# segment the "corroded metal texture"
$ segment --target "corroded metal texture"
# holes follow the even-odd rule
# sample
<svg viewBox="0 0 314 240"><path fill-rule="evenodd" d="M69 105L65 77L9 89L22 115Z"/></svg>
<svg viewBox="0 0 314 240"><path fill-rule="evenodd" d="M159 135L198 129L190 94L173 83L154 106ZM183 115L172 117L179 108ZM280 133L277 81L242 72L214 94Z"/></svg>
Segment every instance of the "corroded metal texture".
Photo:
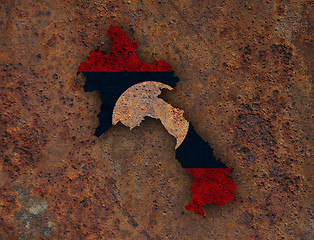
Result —
<svg viewBox="0 0 314 240"><path fill-rule="evenodd" d="M126 126L130 127L132 129L137 126L140 126L141 122L147 117L159 119L169 134L170 134L176 138L176 148L182 143L186 136L188 131L189 125L188 121L184 119L183 115L184 111L178 108L175 108L158 97L161 93L161 89L165 89L172 90L173 88L165 84L151 81L140 83L133 86L126 90L119 98L115 105L112 117L112 122L115 126L119 121Z"/></svg>
<svg viewBox="0 0 314 240"><path fill-rule="evenodd" d="M1 1L1 36L0 197L0 239L261 239L311 239L313 232L311 221L311 195L310 190L312 126L311 121L311 78L313 74L313 25L313 2L303 0L217 1L26 1ZM216 157L234 170L230 175L237 185L235 200L220 208L213 204L205 206L206 215L202 218L195 213L185 211L184 206L190 202L192 177L183 169L175 158L175 140L158 120L149 119L142 122L141 126L133 129L117 124L99 138L93 135L101 102L97 92L83 92L84 78L76 75L77 68L98 45L106 52L111 48L106 31L111 24L121 26L128 36L139 43L137 52L142 61L150 63L162 59L171 64L180 81L171 94L164 92L162 97L174 106L185 110L184 116L193 123L197 132L212 145Z"/></svg>

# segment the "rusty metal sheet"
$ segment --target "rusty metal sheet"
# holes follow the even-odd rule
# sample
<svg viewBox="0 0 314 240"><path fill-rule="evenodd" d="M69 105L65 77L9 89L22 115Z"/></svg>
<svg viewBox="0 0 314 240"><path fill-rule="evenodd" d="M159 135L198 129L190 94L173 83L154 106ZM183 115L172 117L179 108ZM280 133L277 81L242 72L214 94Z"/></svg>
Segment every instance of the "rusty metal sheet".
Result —
<svg viewBox="0 0 314 240"><path fill-rule="evenodd" d="M304 0L218 1L26 1L1 1L1 38L0 177L0 239L303 239L311 239L313 232L311 221L311 164L313 136L311 102L311 79L313 75L313 2ZM106 32L110 25L117 25L139 44L137 53L143 62L152 63L162 58L170 64L180 81L170 94L166 90L161 97L173 106L184 110L184 115L193 125L202 138L210 143L216 157L234 170L230 176L238 185L234 201L220 208L213 204L205 206L206 215L202 217L193 212L188 212L183 208L190 200L192 178L175 158L175 140L158 120L148 119L132 130L119 123L99 138L93 135L98 124L97 117L101 104L98 92L83 92L84 77L76 74L77 69L89 53L100 45L102 50L108 52L111 44Z"/></svg>

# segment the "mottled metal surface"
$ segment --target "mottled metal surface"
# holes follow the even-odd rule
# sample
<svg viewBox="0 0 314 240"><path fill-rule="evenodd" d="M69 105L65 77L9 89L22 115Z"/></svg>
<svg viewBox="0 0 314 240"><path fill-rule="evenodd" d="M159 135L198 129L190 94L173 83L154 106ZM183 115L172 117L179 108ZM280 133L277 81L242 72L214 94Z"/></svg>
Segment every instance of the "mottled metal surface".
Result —
<svg viewBox="0 0 314 240"><path fill-rule="evenodd" d="M112 122L114 126L120 121L124 125L129 127L132 129L137 126L140 126L141 122L147 117L149 117L160 120L164 127L176 140L176 148L181 145L187 134L189 126L188 121L183 116L184 111L178 108L173 107L162 99L158 97L161 93L162 89L172 90L173 88L165 84L148 80L147 82L139 83L126 90L119 98L115 105L112 116Z"/></svg>
<svg viewBox="0 0 314 240"><path fill-rule="evenodd" d="M304 0L214 1L26 1L1 1L1 40L0 197L0 239L311 239L313 235L310 204L312 199L310 177L312 172L311 153L312 134L311 87L310 83L313 73L313 2ZM139 42L138 54L143 61L150 63L162 59L171 64L180 81L172 94L165 92L162 96L174 106L185 110L184 116L193 123L197 132L210 143L217 158L234 169L230 176L238 186L234 201L220 208L212 204L205 207L206 217L201 217L193 212L188 212L183 208L190 200L192 179L175 158L175 139L166 131L158 120L149 119L133 130L118 124L97 139L93 134L98 123L97 115L101 105L99 94L83 92L83 75L76 76L77 67L99 44L104 51L109 51L110 43L106 31L111 24L121 26L130 38Z"/></svg>

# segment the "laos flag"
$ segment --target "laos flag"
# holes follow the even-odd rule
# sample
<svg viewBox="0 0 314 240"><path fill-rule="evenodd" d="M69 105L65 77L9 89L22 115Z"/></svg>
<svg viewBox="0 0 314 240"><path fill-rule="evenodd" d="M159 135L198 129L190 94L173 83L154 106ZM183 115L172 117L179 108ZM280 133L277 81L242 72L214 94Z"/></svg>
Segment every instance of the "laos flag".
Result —
<svg viewBox="0 0 314 240"><path fill-rule="evenodd" d="M119 122L131 128L138 126L145 117L150 117L159 119L169 133L175 137L177 141L176 150L176 159L181 163L182 167L187 169L194 178L194 181L191 188L192 192L191 202L184 207L189 211L194 210L200 215L206 213L202 207L213 202L221 206L233 200L235 191L237 186L227 175L232 169L228 167L214 157L212 148L198 135L189 121L183 117L183 110L179 108L175 108L159 97L162 89L167 89L171 91L179 80L171 70L172 66L162 60L156 62L152 65L142 62L137 55L136 51L138 44L131 41L125 33L118 27L110 26L108 33L112 43L111 53L107 54L101 52L99 48L91 52L84 63L80 64L78 70L78 74L81 73L85 76L86 80L84 87L84 91L99 91L102 103L101 109L98 115L99 124L95 131L95 135L99 137L110 128L118 122Z"/></svg>

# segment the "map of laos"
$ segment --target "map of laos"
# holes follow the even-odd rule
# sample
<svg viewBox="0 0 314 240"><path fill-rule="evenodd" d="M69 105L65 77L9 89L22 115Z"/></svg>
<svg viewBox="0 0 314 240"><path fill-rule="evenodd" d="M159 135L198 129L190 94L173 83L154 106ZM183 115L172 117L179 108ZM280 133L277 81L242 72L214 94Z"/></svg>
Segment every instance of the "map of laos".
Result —
<svg viewBox="0 0 314 240"><path fill-rule="evenodd" d="M94 134L99 137L111 127L119 122L131 129L140 125L143 120L147 117L159 119L165 128L176 140L176 159L180 162L182 167L187 169L194 179L191 189L192 191L191 202L184 207L189 211L194 210L200 215L204 215L205 211L202 207L213 202L219 206L223 205L234 199L234 192L237 186L227 175L232 169L228 167L213 156L213 150L196 132L192 124L188 120L183 117L184 109L176 108L171 105L159 97L162 89L172 90L176 85L179 80L171 70L172 66L162 60L156 62L152 65L142 62L137 56L136 51L138 44L131 41L125 33L118 27L110 26L108 33L112 43L111 54L102 53L99 48L91 52L84 63L80 64L77 74L81 73L87 78L84 87L84 91L99 91L102 103L100 113L98 114L99 124Z"/></svg>

